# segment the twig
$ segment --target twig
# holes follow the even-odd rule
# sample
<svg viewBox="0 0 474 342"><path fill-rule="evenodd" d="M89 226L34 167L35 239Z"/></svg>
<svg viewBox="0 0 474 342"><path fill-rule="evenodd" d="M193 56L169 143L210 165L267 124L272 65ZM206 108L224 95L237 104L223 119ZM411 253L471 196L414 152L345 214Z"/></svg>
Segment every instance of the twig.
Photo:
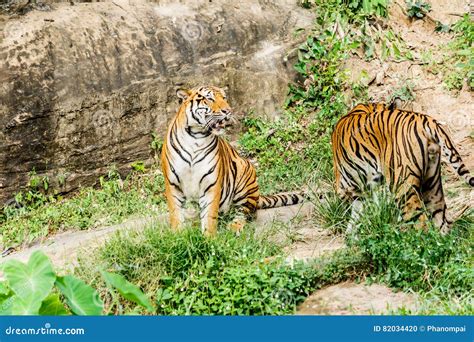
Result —
<svg viewBox="0 0 474 342"><path fill-rule="evenodd" d="M465 15L462 13L447 13L447 15L455 16L462 17Z"/></svg>

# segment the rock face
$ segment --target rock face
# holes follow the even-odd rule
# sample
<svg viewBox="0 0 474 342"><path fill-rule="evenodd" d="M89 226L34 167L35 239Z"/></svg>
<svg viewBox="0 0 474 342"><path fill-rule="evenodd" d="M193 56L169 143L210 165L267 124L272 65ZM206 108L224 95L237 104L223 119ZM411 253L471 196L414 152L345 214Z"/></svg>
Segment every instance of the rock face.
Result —
<svg viewBox="0 0 474 342"><path fill-rule="evenodd" d="M28 181L28 172L35 169L38 174L48 176L53 185L63 192L71 191L81 185L91 184L113 164L125 171L132 161L150 159L151 131L161 135L177 108L176 87L211 84L228 88L230 102L238 113L253 109L259 114L272 116L279 112L289 81L295 76L292 70L292 60L286 62L286 56L298 44L293 35L296 28L309 28L312 24L312 12L296 6L296 1L236 1L226 0L209 2L187 1L159 2L123 1L84 3L60 3L49 1L45 11L34 9L23 15L0 18L0 27L4 27L0 42L0 202L4 203Z"/></svg>

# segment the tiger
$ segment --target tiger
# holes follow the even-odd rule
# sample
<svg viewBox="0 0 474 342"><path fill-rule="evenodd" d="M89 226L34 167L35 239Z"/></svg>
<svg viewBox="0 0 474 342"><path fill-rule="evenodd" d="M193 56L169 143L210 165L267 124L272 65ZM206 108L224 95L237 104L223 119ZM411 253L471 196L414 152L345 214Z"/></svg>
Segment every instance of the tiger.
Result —
<svg viewBox="0 0 474 342"><path fill-rule="evenodd" d="M165 194L169 211L169 220L172 230L180 230L184 221L184 208L187 201L197 201L200 210L201 229L206 236L214 236L217 231L218 213L226 213L234 206L238 213L229 227L239 234L246 221L254 215L257 209L265 209L298 204L305 199L304 194L296 193L279 194L271 196L260 195L255 168L249 160L241 157L233 146L222 137L226 129L236 121L223 89L213 86L201 86L191 89L178 89L176 93L181 102L177 113L170 123L164 141L161 156L161 163L165 181Z"/></svg>
<svg viewBox="0 0 474 342"><path fill-rule="evenodd" d="M362 206L361 200L363 193L381 184L386 184L401 209L401 216L404 221L417 221L416 226L425 228L428 218L432 219L434 224L444 234L449 232L451 223L446 216L447 209L443 192L441 177L441 154L445 157L458 176L463 178L470 186L474 186L474 179L464 164L450 137L436 120L428 115L405 110L379 103L359 104L337 122L331 136L336 190L339 196L352 202L352 218L356 218ZM347 229L348 233L354 229L352 219ZM421 209L425 208L428 215Z"/></svg>

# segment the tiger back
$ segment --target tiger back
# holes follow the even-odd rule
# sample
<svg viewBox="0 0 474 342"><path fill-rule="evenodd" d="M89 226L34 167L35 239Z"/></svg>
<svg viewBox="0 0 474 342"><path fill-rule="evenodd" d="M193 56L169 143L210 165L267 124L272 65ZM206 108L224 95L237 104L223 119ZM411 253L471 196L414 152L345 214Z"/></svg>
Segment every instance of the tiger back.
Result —
<svg viewBox="0 0 474 342"><path fill-rule="evenodd" d="M332 134L332 143L336 188L340 196L353 201L358 201L366 191L381 183L387 184L401 206L404 219L426 221L426 217L421 209L426 208L436 225L445 233L449 230L449 222L446 215L446 206L441 179L441 154L445 157L456 173L474 187L474 179L466 168L452 141L438 122L428 115L388 107L382 104L359 104L339 120Z"/></svg>
<svg viewBox="0 0 474 342"><path fill-rule="evenodd" d="M240 157L236 149L221 136L227 126L231 125L233 120L232 111L226 99L225 93L221 88L207 86L188 90L178 90L177 95L183 100L178 112L171 122L164 140L161 159L163 172L165 177L165 189L170 218L170 224L173 229L180 229L184 220L184 208L186 201L197 201L200 209L201 228L206 235L216 235L218 212L225 213L233 206L238 209L238 214L230 226L236 233L241 230L247 218L253 215L257 209L296 204L304 200L301 194L282 194L271 196L260 196L255 167L247 159Z"/></svg>

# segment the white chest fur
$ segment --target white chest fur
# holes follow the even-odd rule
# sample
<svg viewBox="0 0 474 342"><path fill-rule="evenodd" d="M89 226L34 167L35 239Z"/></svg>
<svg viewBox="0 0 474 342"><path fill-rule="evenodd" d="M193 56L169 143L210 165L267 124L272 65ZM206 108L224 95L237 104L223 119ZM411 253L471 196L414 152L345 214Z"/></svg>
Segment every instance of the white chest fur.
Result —
<svg viewBox="0 0 474 342"><path fill-rule="evenodd" d="M173 158L173 166L179 178L179 183L186 200L199 201L199 199L209 186L216 182L217 176L216 158L217 150L217 137L211 136L204 138L196 139L184 133L180 139L182 150L181 152L182 156Z"/></svg>

